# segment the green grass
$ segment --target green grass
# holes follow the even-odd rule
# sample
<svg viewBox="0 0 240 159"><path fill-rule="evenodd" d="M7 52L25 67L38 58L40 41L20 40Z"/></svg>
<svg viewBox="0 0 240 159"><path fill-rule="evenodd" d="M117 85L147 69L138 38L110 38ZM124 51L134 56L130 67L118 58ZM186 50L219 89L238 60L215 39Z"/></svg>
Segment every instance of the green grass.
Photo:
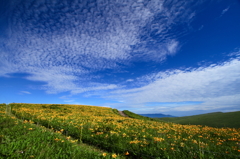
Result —
<svg viewBox="0 0 240 159"><path fill-rule="evenodd" d="M13 116L5 115L10 113L6 109L4 104L0 104L0 158L7 158L11 159L12 158L22 159L35 158L42 159L65 158L78 159L82 158L91 159L98 159L105 158L109 159L112 157L109 155L104 158L103 153L108 153L108 152L100 150L95 147L81 143L69 137L63 135L59 133L56 133L50 129L47 129L46 127L34 124L30 121L23 121L18 119Z"/></svg>
<svg viewBox="0 0 240 159"><path fill-rule="evenodd" d="M131 118L143 120L154 121L160 121L163 122L161 120L153 118L143 116L139 115L127 110L124 110L123 113L127 115Z"/></svg>
<svg viewBox="0 0 240 159"><path fill-rule="evenodd" d="M0 158L30 158L34 156L35 158L113 158L111 154L117 153L117 158L148 159L175 159L182 158L186 159L199 158L203 159L226 158L231 159L239 158L240 146L239 147L240 129L233 129L229 128L221 129L201 126L189 125L185 125L163 122L159 120L141 116L127 111L123 112L132 118L121 117L117 111L109 108L88 106L66 105L27 104L11 104L12 109L6 109L6 104L0 107L0 140ZM9 114L13 113L18 119L5 115L6 111ZM85 145L87 143L102 149L96 151L94 147ZM102 155L103 150L109 154L105 157ZM72 143L71 140L78 140L78 142ZM126 152L129 152L129 155L125 156ZM68 140L67 136L72 136Z"/></svg>
<svg viewBox="0 0 240 159"><path fill-rule="evenodd" d="M225 113L219 112L204 114L191 116L181 117L162 118L158 118L160 119L167 122L171 122L181 124L185 124L185 125L189 124L194 125L203 125L212 127L216 127L220 128L223 127L236 128L240 128L240 111L235 111L237 112L231 112Z"/></svg>
<svg viewBox="0 0 240 159"><path fill-rule="evenodd" d="M117 109L112 109L113 113L117 114L117 115L121 116L118 111Z"/></svg>

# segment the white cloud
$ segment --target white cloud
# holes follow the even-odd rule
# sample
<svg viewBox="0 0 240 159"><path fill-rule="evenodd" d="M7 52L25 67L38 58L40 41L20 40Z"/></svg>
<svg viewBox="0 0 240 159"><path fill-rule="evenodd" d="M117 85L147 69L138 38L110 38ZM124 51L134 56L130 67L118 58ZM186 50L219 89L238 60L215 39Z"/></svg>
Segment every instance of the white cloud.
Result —
<svg viewBox="0 0 240 159"><path fill-rule="evenodd" d="M175 54L177 50L178 44L178 42L174 40L172 40L167 46L167 48L169 52L170 55Z"/></svg>
<svg viewBox="0 0 240 159"><path fill-rule="evenodd" d="M42 88L43 90L47 90L45 91L50 94L54 94L64 92L69 92L74 95L74 94L85 93L83 92L94 91L114 89L115 89L119 86L112 84L105 84L89 82L86 82L87 79L83 77L83 78L68 73L72 71L70 71L63 67L61 71L61 67L56 67L51 69L49 69L46 73L44 69L38 72L33 73L31 76L25 77L29 80L36 81L41 81L46 83ZM81 72L83 76L85 74Z"/></svg>
<svg viewBox="0 0 240 159"><path fill-rule="evenodd" d="M97 90L105 90L116 89L118 85L97 83L90 80L94 78L94 73L107 69L113 70L119 68L119 63L127 65L136 60L162 61L169 55L174 55L179 47L178 35L171 35L171 29L177 24L187 24L194 18L195 12L190 9L190 3L176 0L170 4L168 2L151 0L146 2L142 1L134 2L125 1L120 3L117 1L106 1L106 3L99 1L95 3L78 2L68 3L64 0L60 2L54 1L43 0L30 3L22 1L17 4L12 4L12 8L9 8L9 27L5 36L0 38L2 44L0 50L0 76L6 76L10 73L17 73L21 72L32 74L26 78L29 80L46 82L43 88L48 93L57 93L69 91L73 94ZM195 1L191 6L198 5ZM147 38L140 38L143 36Z"/></svg>
<svg viewBox="0 0 240 159"><path fill-rule="evenodd" d="M222 9L221 17L223 15L229 10L230 6L229 6L223 10Z"/></svg>
<svg viewBox="0 0 240 159"><path fill-rule="evenodd" d="M20 94L32 94L28 91L21 91Z"/></svg>
<svg viewBox="0 0 240 159"><path fill-rule="evenodd" d="M68 103L72 103L76 101L72 99L73 100L64 100L64 102Z"/></svg>
<svg viewBox="0 0 240 159"><path fill-rule="evenodd" d="M133 82L135 80L133 79L130 79L126 80L126 82Z"/></svg>
<svg viewBox="0 0 240 159"><path fill-rule="evenodd" d="M118 86L113 84L101 84L97 83L93 84L93 82L90 87L86 87L71 89L71 94L77 94L85 92L93 91L108 90L114 89L118 88Z"/></svg>
<svg viewBox="0 0 240 159"><path fill-rule="evenodd" d="M158 31L160 37L166 38L166 42L160 43L158 52L146 55L155 58L155 54L159 54L159 57L163 57L174 52L178 42L167 33L174 23L180 19L187 21L192 18L185 18L189 15L181 14L186 12L190 13L190 9L180 10L176 6L187 7L187 3L177 2L169 8L161 1L150 1L145 4L145 2L123 2L122 4L112 1L105 4L98 2L95 4L90 4L80 5L74 2L71 7L63 2L55 6L54 3L47 3L43 2L35 2L31 9L25 10L17 9L12 15L12 30L11 39L7 45L12 48L17 48L15 56L23 61L16 61L20 64L27 62L26 64L30 64L29 59L38 64L42 65L55 65L72 64L77 62L82 66L97 69L113 67L117 60L124 60L133 58L137 55L129 53L132 51L131 45L144 45L143 51L144 56L148 50L144 40L138 39L141 32L141 28L149 24L152 29ZM164 18L155 24L151 22L156 14L162 14ZM98 9L93 7L90 11L83 8L97 5ZM30 4L24 3L18 7L23 8ZM61 14L52 14L55 12L61 12ZM64 8L59 10L58 5ZM42 63L42 59L47 62L44 64ZM108 67L103 63L109 63ZM97 62L97 67L93 62ZM66 61L66 55L69 59ZM86 10L85 14L81 13Z"/></svg>
<svg viewBox="0 0 240 159"><path fill-rule="evenodd" d="M107 97L109 98L119 100L124 100L126 104L133 107L142 106L146 108L153 108L157 110L165 111L169 111L170 108L172 112L173 111L184 111L203 110L224 109L222 108L232 107L239 108L240 100L240 59L231 59L233 60L217 65L211 65L207 67L201 67L196 69L178 70L171 70L164 72L160 72L156 74L148 75L141 78L145 80L145 85L139 88L129 89L124 89L111 92L113 93ZM164 105L158 107L154 106L146 106L146 103L151 102L182 102L184 101L202 101L202 104L186 105L177 105L174 107L169 108L168 106L164 107Z"/></svg>
<svg viewBox="0 0 240 159"><path fill-rule="evenodd" d="M47 93L57 93L64 92L77 88L77 86L75 83L76 79L77 80L76 76L70 74L66 74L68 73L63 71L65 70L59 70L62 68L60 67L56 68L50 68L47 71L43 69L41 71L40 69L33 73L32 74L31 76L25 77L29 80L35 81L39 81L46 82L42 89L46 90ZM63 67L62 69L64 69Z"/></svg>

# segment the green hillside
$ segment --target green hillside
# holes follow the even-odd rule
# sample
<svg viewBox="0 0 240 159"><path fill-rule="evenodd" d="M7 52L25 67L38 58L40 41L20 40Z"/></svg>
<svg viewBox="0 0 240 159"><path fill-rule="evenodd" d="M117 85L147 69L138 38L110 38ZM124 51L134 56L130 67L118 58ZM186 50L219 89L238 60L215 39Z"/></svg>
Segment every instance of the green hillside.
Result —
<svg viewBox="0 0 240 159"><path fill-rule="evenodd" d="M116 109L104 107L81 105L47 104L36 104L12 103L10 104L0 104L0 158L15 158L20 159L41 158L63 158L80 159L78 158L91 159L163 159L191 159L195 158L200 159L211 159L218 158L231 159L240 158L239 154L240 150L238 146L240 135L240 129L207 127L196 125L184 125L166 122L159 121L161 120L144 117L128 111L123 111L129 116L121 116Z"/></svg>
<svg viewBox="0 0 240 159"><path fill-rule="evenodd" d="M204 125L212 127L216 127L220 128L221 127L240 128L240 111L235 111L237 112L230 112L226 113L218 112L205 114L190 116L181 117L165 118L159 118L164 121L176 123L180 124L203 125Z"/></svg>

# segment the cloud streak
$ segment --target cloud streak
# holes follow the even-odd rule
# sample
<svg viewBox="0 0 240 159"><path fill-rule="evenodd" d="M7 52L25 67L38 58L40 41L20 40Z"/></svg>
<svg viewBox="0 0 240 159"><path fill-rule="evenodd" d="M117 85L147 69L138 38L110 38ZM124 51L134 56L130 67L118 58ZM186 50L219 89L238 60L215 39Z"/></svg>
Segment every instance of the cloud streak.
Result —
<svg viewBox="0 0 240 159"><path fill-rule="evenodd" d="M229 10L230 6L229 6L223 10L221 14L222 17L228 10Z"/></svg>
<svg viewBox="0 0 240 159"><path fill-rule="evenodd" d="M32 94L30 92L26 91L21 91L20 94Z"/></svg>
<svg viewBox="0 0 240 159"><path fill-rule="evenodd" d="M114 104L123 106L125 102L129 105L136 106L140 105L144 108L152 108L146 103L152 102L156 102L160 104L157 106L152 106L153 109L160 111L169 111L169 105L164 106L163 102L168 102L172 103L188 101L200 101L203 103L197 104L186 104L185 106L177 104L176 106L171 108L171 111L182 111L205 110L212 110L218 108L236 107L235 109L239 107L240 100L240 62L239 57L223 63L216 65L211 65L207 67L191 68L183 70L175 69L148 75L144 76L138 80L142 86L137 88L129 89L122 89L117 91L113 91L109 98L124 101L124 103L118 104Z"/></svg>

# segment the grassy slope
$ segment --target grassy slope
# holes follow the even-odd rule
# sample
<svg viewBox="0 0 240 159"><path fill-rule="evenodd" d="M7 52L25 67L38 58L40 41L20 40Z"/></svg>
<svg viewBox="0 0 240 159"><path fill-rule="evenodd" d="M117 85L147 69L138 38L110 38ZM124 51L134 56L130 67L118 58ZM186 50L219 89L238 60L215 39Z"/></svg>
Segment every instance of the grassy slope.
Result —
<svg viewBox="0 0 240 159"><path fill-rule="evenodd" d="M124 110L123 113L127 115L131 118L139 119L143 120L156 121L161 121L159 119L147 117L139 115L127 110Z"/></svg>
<svg viewBox="0 0 240 159"><path fill-rule="evenodd" d="M112 158L108 156L104 157L102 154L106 152L89 145L81 143L77 143L76 140L72 140L72 138L68 138L60 133L56 133L53 131L44 127L33 124L32 123L23 121L18 119L13 116L5 115L5 104L0 104L0 158L44 158L48 159L53 158L70 158L75 159L84 158L91 159ZM124 158L120 156L119 158Z"/></svg>
<svg viewBox="0 0 240 159"><path fill-rule="evenodd" d="M98 107L79 107L78 109L74 109L75 107L68 106L67 108L63 105L43 105L38 109L32 107L25 106L25 109L20 109L17 111L21 118L25 119L29 117L37 125L45 122L45 120L41 118L36 118L40 116L46 118L48 122L47 127L54 127L54 130L63 130L63 134L67 134L82 140L103 148L111 153L115 152L121 154L124 152L129 151L130 155L127 157L134 158L191 158L233 158L240 157L237 153L239 152L235 144L239 137L239 130L233 130L229 129L223 132L217 129L211 129L195 126L183 126L171 123L155 122L161 120L141 116L127 111L123 112L136 119L126 118L121 117L116 110L108 110ZM6 132L0 132L0 139L5 142L5 136L22 136L22 134L15 134L16 130L23 129L18 132L24 132L24 136L26 136L25 132L28 134L27 137L33 136L32 141L26 141L26 147L20 147L15 142L8 147L4 143L0 149L1 154L6 157L7 156L17 155L23 158L32 156L46 155L42 158L63 158L70 153L74 155L72 158L80 156L86 158L103 158L103 154L96 154L91 151L81 152L74 147L63 137L64 142L54 140L57 138L61 138L52 134L47 134L42 137L40 137L42 130L33 127L33 124L29 123L24 123L24 126L18 122L16 129L9 131L9 128L5 129ZM46 153L38 153L42 151L41 142L45 142L47 136L52 138L46 141L46 145L56 145L56 148ZM8 150L13 148L10 146L14 144L15 150L9 154ZM66 146L70 151L63 152L63 146L65 151ZM76 126L82 123L85 124L80 127ZM199 146L206 149L200 151ZM28 150L29 145L34 149ZM49 116L54 118L54 120L50 120ZM67 121L61 120L66 117ZM25 154L27 156L20 156L21 154ZM17 141L22 141L20 137ZM25 153L20 153L23 149ZM28 128L34 128L32 131ZM209 137L211 138L211 142L209 142ZM41 138L44 139L39 142L40 138ZM56 155L51 152L57 152ZM68 123L73 120L72 124ZM74 135L76 131L78 135ZM228 142L221 143L226 140ZM112 158L109 154L108 158ZM2 153L1 150L6 150ZM50 146L43 146L44 148ZM72 153L74 149L76 152ZM80 154L76 156L77 152ZM72 118L70 118L69 113Z"/></svg>
<svg viewBox="0 0 240 159"><path fill-rule="evenodd" d="M176 123L183 124L202 125L204 125L212 127L225 127L236 128L240 128L240 111L236 111L238 112L232 112L224 113L220 112L204 114L191 116L182 117L164 118L159 118L164 121Z"/></svg>

